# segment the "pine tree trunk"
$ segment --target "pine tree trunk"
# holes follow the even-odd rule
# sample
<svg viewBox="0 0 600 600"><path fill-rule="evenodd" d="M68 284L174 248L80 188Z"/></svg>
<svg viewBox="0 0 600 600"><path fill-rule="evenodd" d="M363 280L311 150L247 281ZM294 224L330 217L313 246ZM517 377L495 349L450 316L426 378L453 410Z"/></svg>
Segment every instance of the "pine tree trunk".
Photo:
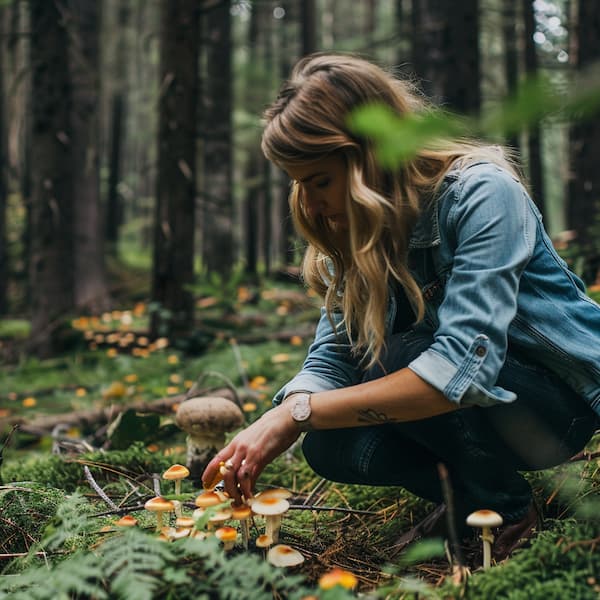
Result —
<svg viewBox="0 0 600 600"><path fill-rule="evenodd" d="M72 20L70 59L71 76L73 84L72 139L74 196L77 200L74 205L74 241L75 271L74 284L75 304L78 310L97 314L108 309L110 305L104 266L104 231L101 212L99 190L99 99L100 91L99 32L102 4L94 0L70 0L70 9Z"/></svg>
<svg viewBox="0 0 600 600"><path fill-rule="evenodd" d="M0 121L0 316L6 314L8 310L8 300L7 291L8 273L7 238L6 223L8 188L7 180L8 164L8 156L5 106L4 101L5 94L4 73L5 68L4 59L5 55L4 48L6 47L5 24L6 8L0 7Z"/></svg>
<svg viewBox="0 0 600 600"><path fill-rule="evenodd" d="M584 279L589 283L600 283L600 171L598 163L600 155L600 111L596 110L594 115L582 122L573 124L570 134L571 167L569 187L568 222L570 227L576 231L578 247L585 257ZM576 11L575 25L572 37L571 59L579 76L585 81L587 70L600 59L600 7L597 2L591 2L587 0L574 0Z"/></svg>
<svg viewBox="0 0 600 600"><path fill-rule="evenodd" d="M315 0L302 0L301 5L301 21L302 27L301 31L302 37L302 55L307 55L317 51L316 32L316 4Z"/></svg>
<svg viewBox="0 0 600 600"><path fill-rule="evenodd" d="M208 272L216 272L227 278L232 270L234 259L233 217L234 213L233 186L232 143L232 52L230 0L222 0L210 6L204 14L205 31L206 67L207 72L203 89L204 103L204 130L202 135L204 160L202 215L202 252L204 264Z"/></svg>
<svg viewBox="0 0 600 600"><path fill-rule="evenodd" d="M121 179L122 161L122 152L125 134L126 94L126 67L127 61L126 30L130 16L129 0L120 0L118 8L118 40L114 66L115 89L112 96L111 104L109 161L108 168L109 172L106 209L106 239L108 252L116 255L119 236L119 230L123 220L123 211L122 200L118 188Z"/></svg>
<svg viewBox="0 0 600 600"><path fill-rule="evenodd" d="M192 284L194 279L194 228L196 165L196 124L198 68L198 0L161 0L161 51L159 115L159 138L156 210L154 229L154 247L152 299L161 308L152 314L152 336L168 336L175 340L190 332L193 322L194 298L187 286Z"/></svg>
<svg viewBox="0 0 600 600"><path fill-rule="evenodd" d="M412 5L413 37L412 60L417 77L421 80L425 92L435 103L440 103L453 110L465 113L475 114L479 112L481 103L480 82L479 32L479 0L465 0L461 2L448 2L444 0L413 0Z"/></svg>
<svg viewBox="0 0 600 600"><path fill-rule="evenodd" d="M543 171L541 148L541 130L539 124L533 124L528 127L527 134L527 159L530 185L533 199L542 214L546 216L544 192ZM537 52L533 38L535 31L534 0L523 0L523 11L525 39L525 71L528 78L535 78L538 74L538 63Z"/></svg>
<svg viewBox="0 0 600 600"><path fill-rule="evenodd" d="M516 22L517 13L516 0L504 0L503 15L503 25L502 29L503 33L504 49L504 67L507 93L509 97L513 96L516 91L518 83L518 40ZM508 145L514 149L519 150L519 139L518 135L512 135L506 140Z"/></svg>
<svg viewBox="0 0 600 600"><path fill-rule="evenodd" d="M32 304L31 331L32 350L41 356L48 356L56 350L57 326L73 308L73 278L74 272L72 167L70 115L72 104L72 93L68 67L68 39L58 2L51 0L31 0L31 16L32 107L33 113L32 140L32 163L33 167L32 186L31 259L30 269Z"/></svg>

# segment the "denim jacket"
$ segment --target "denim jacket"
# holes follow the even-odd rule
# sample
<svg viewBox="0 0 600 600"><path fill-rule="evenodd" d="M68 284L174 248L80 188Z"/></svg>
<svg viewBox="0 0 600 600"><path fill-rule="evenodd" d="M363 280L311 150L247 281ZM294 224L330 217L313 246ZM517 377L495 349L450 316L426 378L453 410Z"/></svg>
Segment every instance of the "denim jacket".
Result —
<svg viewBox="0 0 600 600"><path fill-rule="evenodd" d="M433 333L433 344L409 364L409 368L456 404L487 406L516 400L515 393L495 385L509 347L545 366L560 376L600 414L600 306L586 295L583 283L557 254L543 227L540 213L519 181L505 170L493 164L481 162L447 174L434 201L424 208L413 231L409 246L409 268L422 290L426 306L424 320L416 326L428 329ZM323 308L314 339L300 372L275 395L276 404L294 390L321 391L358 384L363 374L360 359L353 354L339 314L334 316L336 334ZM396 301L391 293L386 322L390 331L395 317Z"/></svg>

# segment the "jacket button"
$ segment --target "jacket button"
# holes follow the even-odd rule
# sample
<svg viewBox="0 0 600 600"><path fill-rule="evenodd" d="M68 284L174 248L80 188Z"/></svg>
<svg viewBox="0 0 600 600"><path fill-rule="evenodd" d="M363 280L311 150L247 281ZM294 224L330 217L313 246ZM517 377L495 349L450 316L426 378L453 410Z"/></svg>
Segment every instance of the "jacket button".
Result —
<svg viewBox="0 0 600 600"><path fill-rule="evenodd" d="M476 355L480 357L481 357L485 356L487 351L485 347L483 346L478 346L475 351Z"/></svg>

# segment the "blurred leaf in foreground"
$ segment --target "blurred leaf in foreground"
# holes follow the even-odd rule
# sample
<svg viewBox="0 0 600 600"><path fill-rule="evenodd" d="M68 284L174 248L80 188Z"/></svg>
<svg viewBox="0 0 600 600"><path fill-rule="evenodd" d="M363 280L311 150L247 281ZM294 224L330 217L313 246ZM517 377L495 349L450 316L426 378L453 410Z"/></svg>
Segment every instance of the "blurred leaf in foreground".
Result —
<svg viewBox="0 0 600 600"><path fill-rule="evenodd" d="M355 133L373 140L377 157L384 169L393 169L414 157L421 149L442 147L445 139L466 137L475 133L484 138L513 135L528 127L550 117L565 120L582 121L597 114L600 109L600 71L591 71L571 82L568 90L559 87L543 76L525 81L511 98L478 118L457 115L443 110L434 108L421 112L398 116L387 106L380 104L371 104L353 111L349 118L350 129Z"/></svg>

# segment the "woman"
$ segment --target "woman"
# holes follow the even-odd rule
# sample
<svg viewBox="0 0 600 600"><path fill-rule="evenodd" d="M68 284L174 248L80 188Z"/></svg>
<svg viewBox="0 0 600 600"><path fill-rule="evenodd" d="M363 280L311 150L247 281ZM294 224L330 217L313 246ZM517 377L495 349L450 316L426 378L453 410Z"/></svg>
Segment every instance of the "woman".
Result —
<svg viewBox="0 0 600 600"><path fill-rule="evenodd" d="M550 467L562 463L585 446L597 426L600 409L600 307L585 295L583 284L558 257L544 231L540 217L510 161L500 149L465 140L431 144L394 172L379 167L370 141L354 134L348 127L349 112L377 101L401 115L427 108L410 86L363 59L344 55L314 55L301 60L267 113L262 148L268 159L285 170L293 181L289 203L297 229L308 243L302 270L306 283L325 298L315 338L301 371L276 394L273 408L239 434L208 464L203 481L214 480L220 460L226 462L225 489L237 502L252 495L253 486L264 467L307 431L302 447L308 463L325 478L348 483L401 486L426 499L443 503L437 465L444 462L449 472L459 521L472 510L486 508L498 511L509 526L496 544L497 556L505 555L533 523L532 492L520 471Z"/></svg>

